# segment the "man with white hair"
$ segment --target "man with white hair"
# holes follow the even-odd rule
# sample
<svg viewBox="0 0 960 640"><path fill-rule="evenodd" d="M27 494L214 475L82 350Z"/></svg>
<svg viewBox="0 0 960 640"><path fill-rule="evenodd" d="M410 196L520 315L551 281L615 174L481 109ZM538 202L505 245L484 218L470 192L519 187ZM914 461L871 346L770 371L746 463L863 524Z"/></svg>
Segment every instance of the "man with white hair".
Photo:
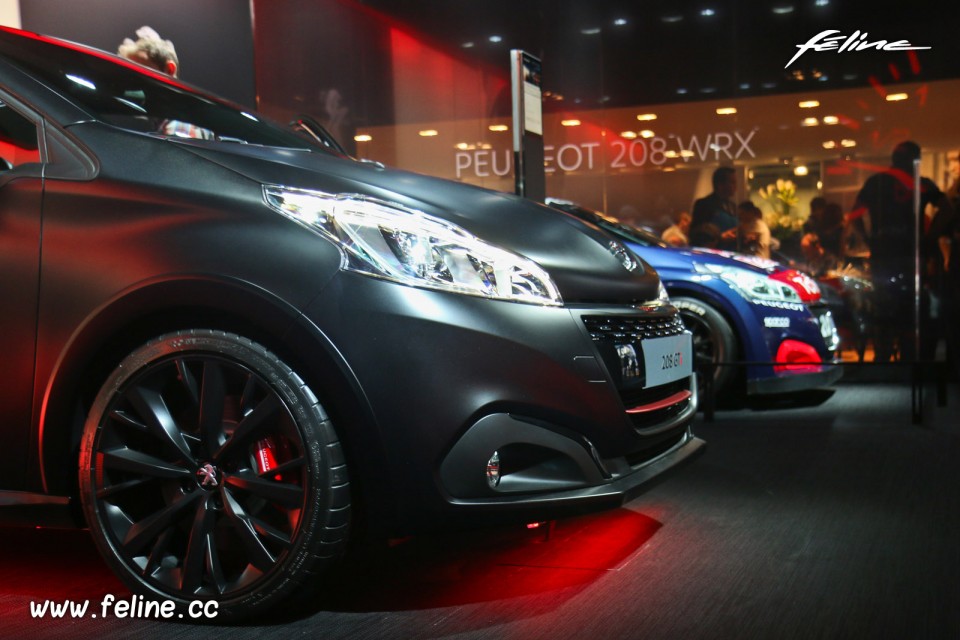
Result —
<svg viewBox="0 0 960 640"><path fill-rule="evenodd" d="M118 48L118 55L145 66L174 77L178 77L179 71L179 61L173 43L160 37L156 30L148 26L144 26L136 31L137 41L126 37ZM160 124L159 132L165 135L184 138L205 139L214 139L216 135L212 131L203 127L176 119L169 119Z"/></svg>
<svg viewBox="0 0 960 640"><path fill-rule="evenodd" d="M126 37L118 49L118 55L174 77L178 77L179 69L179 61L173 43L169 40L163 40L154 29L145 25L136 31L137 41Z"/></svg>

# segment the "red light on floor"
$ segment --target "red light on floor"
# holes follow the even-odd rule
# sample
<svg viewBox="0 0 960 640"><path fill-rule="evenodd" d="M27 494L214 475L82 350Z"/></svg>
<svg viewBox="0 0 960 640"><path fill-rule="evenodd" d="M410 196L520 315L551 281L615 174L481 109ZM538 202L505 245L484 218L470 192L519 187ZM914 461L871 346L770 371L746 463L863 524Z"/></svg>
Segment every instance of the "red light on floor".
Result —
<svg viewBox="0 0 960 640"><path fill-rule="evenodd" d="M777 364L773 367L776 373L814 373L822 371L821 364L822 360L816 349L807 343L790 339L785 339L778 348L776 359Z"/></svg>

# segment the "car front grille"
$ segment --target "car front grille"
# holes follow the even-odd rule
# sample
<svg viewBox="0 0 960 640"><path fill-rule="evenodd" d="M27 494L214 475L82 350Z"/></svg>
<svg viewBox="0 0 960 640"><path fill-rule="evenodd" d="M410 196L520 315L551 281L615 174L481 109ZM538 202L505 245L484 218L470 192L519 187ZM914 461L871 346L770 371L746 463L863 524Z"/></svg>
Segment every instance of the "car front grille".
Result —
<svg viewBox="0 0 960 640"><path fill-rule="evenodd" d="M690 387L688 378L652 388L632 390L621 390L620 395L634 428L639 431L659 425L682 413L690 404L692 397L689 393ZM635 407L652 405L679 395L679 399L671 404L654 410L640 413L631 413L630 409Z"/></svg>
<svg viewBox="0 0 960 640"><path fill-rule="evenodd" d="M637 432L643 434L646 430L653 429L668 422L685 411L693 400L691 396L690 379L684 379L654 387L643 388L622 382L616 371L620 365L614 345L630 344L641 345L643 341L657 338L682 334L685 328L678 314L668 315L620 316L585 316L583 320L602 357L611 371L628 418Z"/></svg>
<svg viewBox="0 0 960 640"><path fill-rule="evenodd" d="M621 317L587 316L583 318L586 328L594 341L609 341L617 343L629 343L659 337L678 335L684 331L684 326L679 315L665 316Z"/></svg>

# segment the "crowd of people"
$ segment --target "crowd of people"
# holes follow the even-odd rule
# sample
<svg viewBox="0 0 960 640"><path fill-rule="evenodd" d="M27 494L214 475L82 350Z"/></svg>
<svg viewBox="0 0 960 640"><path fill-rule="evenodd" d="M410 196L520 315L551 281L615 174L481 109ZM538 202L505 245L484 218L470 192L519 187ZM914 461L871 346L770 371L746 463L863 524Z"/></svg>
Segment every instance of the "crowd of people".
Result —
<svg viewBox="0 0 960 640"><path fill-rule="evenodd" d="M695 201L692 214L680 213L662 238L671 245L723 249L766 258L777 257L821 280L840 274L856 276L873 285L868 308L875 361L930 359L939 338L945 338L955 364L960 326L960 260L951 260L951 250L960 240L956 213L960 210L960 178L944 193L932 180L914 176L921 152L919 145L908 140L895 146L890 166L869 177L861 188L850 212L820 196L814 197L794 254L776 254L781 247L763 219L762 211L749 199L735 204L737 189L736 169L721 166L712 173L712 193ZM919 254L921 342L918 346L914 332L917 260ZM915 211L918 203L923 219L918 226Z"/></svg>

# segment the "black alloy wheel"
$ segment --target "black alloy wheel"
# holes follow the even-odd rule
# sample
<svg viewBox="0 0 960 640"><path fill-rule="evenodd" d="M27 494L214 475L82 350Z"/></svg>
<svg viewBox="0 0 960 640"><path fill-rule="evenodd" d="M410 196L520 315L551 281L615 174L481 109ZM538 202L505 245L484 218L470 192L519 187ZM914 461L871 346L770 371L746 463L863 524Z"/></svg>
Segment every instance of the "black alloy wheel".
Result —
<svg viewBox="0 0 960 640"><path fill-rule="evenodd" d="M692 334L693 348L697 375L702 369L702 363L713 363L714 378L713 376L714 391L718 396L730 389L737 367L718 364L733 361L737 355L737 344L735 335L728 321L716 309L694 298L678 297L671 297L671 301L678 309L685 326ZM698 388L703 389L705 385L699 384Z"/></svg>
<svg viewBox="0 0 960 640"><path fill-rule="evenodd" d="M172 600L182 606L197 600L216 600L218 621L241 618L269 608L293 592L311 588L310 577L343 552L348 532L350 499L346 469L336 433L311 390L290 368L262 346L232 334L201 329L162 336L134 351L117 368L102 387L87 420L80 453L80 487L85 516L98 547L112 568L134 591L148 598Z"/></svg>

